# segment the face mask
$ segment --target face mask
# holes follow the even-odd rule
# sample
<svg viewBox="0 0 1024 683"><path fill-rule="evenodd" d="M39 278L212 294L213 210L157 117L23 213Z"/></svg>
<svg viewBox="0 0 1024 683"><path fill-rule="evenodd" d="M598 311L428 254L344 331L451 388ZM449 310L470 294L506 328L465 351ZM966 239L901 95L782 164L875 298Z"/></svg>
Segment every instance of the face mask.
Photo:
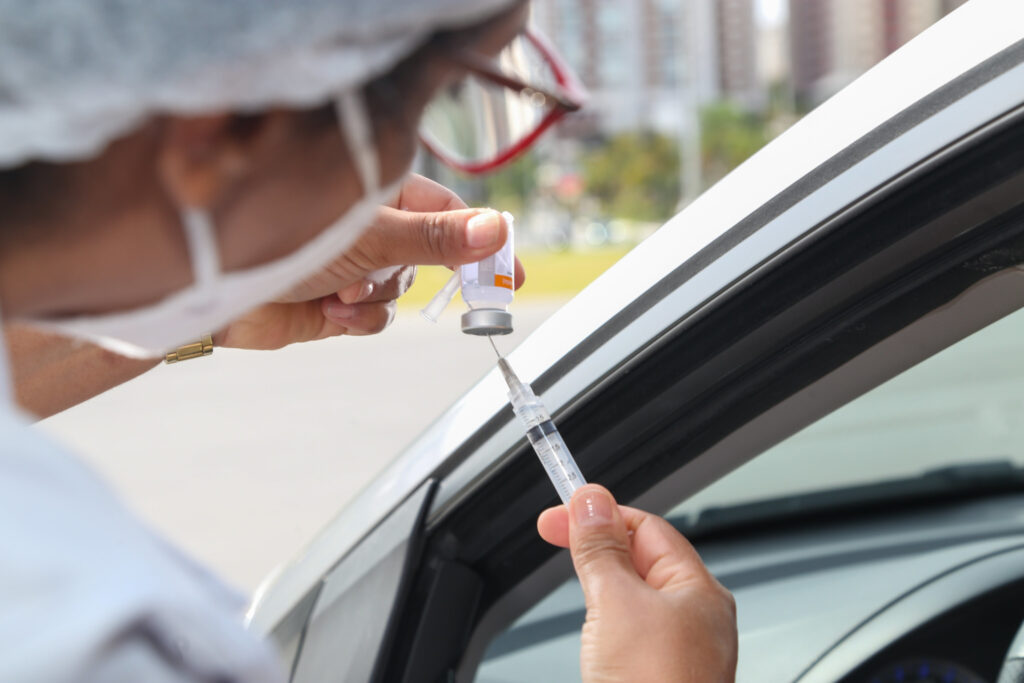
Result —
<svg viewBox="0 0 1024 683"><path fill-rule="evenodd" d="M27 321L37 326L67 336L84 339L123 355L139 358L162 357L166 351L206 333L221 329L237 317L283 293L293 285L324 267L354 241L371 222L379 205L394 196L398 185L379 189L379 166L369 121L362 100L352 93L344 93L338 100L337 107L341 128L365 190L363 197L332 225L292 253L273 262L247 269L221 273L212 219L204 210L186 209L180 212L192 264L193 284L152 305L114 313Z"/></svg>

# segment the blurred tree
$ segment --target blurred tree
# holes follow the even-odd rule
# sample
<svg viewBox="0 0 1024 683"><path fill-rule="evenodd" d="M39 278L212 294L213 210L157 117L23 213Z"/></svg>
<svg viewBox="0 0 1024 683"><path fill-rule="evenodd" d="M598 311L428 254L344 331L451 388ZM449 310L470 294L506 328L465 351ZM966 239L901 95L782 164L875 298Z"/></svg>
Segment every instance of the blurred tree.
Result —
<svg viewBox="0 0 1024 683"><path fill-rule="evenodd" d="M496 172L482 176L484 203L489 206L496 207L509 211L515 215L519 214L534 194L537 186L537 173L539 164L536 154L532 151L528 151Z"/></svg>
<svg viewBox="0 0 1024 683"><path fill-rule="evenodd" d="M585 154L582 160L583 177L586 193L598 200L603 210L611 216L646 221L663 221L673 214L680 195L678 146L673 138L652 132L628 132L614 135Z"/></svg>
<svg viewBox="0 0 1024 683"><path fill-rule="evenodd" d="M745 112L731 104L723 102L712 105L701 111L701 130L702 162L705 188L723 177L764 145L768 139L765 124L761 117Z"/></svg>

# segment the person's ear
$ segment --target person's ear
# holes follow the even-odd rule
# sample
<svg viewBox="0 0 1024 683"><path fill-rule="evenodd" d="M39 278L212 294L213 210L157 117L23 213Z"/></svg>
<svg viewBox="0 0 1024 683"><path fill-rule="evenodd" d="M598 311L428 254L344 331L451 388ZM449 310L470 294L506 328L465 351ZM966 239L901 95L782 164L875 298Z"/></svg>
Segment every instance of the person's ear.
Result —
<svg viewBox="0 0 1024 683"><path fill-rule="evenodd" d="M181 117L170 117L165 121L158 156L158 173L169 197L179 206L212 208L253 170L256 159L265 148L287 135L287 116L281 111L249 116L227 114Z"/></svg>

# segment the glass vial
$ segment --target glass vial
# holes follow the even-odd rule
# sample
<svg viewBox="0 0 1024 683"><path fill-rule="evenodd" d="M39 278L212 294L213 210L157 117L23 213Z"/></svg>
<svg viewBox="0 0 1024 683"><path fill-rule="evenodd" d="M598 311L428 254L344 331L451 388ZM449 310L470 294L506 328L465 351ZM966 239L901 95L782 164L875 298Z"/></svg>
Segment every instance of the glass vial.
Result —
<svg viewBox="0 0 1024 683"><path fill-rule="evenodd" d="M471 309L462 316L462 332L475 335L503 335L513 332L512 316L507 309L513 300L514 288L514 218L509 212L501 212L508 228L507 239L502 248L493 255L479 262L464 265L460 267L461 290L463 299Z"/></svg>

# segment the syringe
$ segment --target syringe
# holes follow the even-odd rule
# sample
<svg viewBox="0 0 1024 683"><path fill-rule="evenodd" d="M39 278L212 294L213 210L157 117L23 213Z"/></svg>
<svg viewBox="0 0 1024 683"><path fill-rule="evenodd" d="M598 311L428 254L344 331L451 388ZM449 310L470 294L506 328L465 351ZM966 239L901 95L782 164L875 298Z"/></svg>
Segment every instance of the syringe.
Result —
<svg viewBox="0 0 1024 683"><path fill-rule="evenodd" d="M499 355L498 366L509 388L509 398L514 412L526 428L527 437L541 462L563 503L568 504L574 491L587 483L545 408L530 386L520 381L504 358Z"/></svg>

